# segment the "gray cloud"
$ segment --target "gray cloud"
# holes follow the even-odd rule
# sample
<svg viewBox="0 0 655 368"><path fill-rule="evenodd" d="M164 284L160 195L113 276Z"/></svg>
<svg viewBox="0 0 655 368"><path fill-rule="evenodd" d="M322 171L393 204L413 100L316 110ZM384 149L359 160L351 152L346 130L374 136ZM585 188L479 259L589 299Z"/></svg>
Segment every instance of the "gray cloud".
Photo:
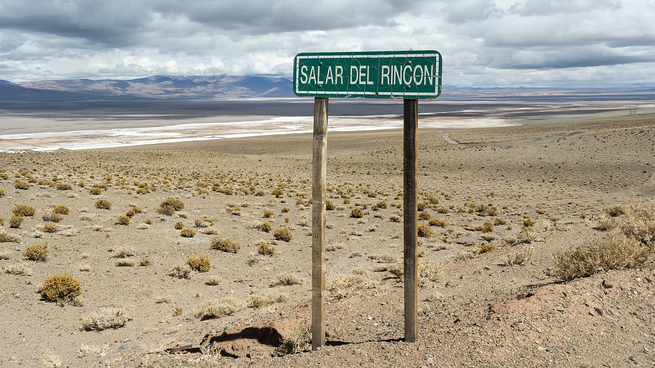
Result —
<svg viewBox="0 0 655 368"><path fill-rule="evenodd" d="M592 86L616 79L617 83L655 83L655 26L655 2L651 0L426 0L422 1L378 0L345 1L307 0L274 1L254 0L202 0L187 2L172 0L115 1L70 0L39 2L0 0L0 79L25 80L81 78L130 78L158 74L190 75L199 74L266 74L290 77L293 56L300 51L325 51L437 49L444 55L444 83L459 85L486 86L524 85L525 81L535 86L580 83Z"/></svg>

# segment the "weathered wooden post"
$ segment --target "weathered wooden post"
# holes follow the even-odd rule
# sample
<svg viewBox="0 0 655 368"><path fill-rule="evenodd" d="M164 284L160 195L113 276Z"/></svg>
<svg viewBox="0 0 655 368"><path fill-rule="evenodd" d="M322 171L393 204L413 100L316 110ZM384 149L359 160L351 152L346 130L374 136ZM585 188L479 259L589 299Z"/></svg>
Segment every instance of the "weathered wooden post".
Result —
<svg viewBox="0 0 655 368"><path fill-rule="evenodd" d="M403 146L404 151L403 166L403 186L404 202L403 206L404 226L404 302L405 324L405 342L414 342L417 338L417 317L418 313L417 306L417 222L417 173L418 169L417 150L418 104L418 99L404 99L404 113Z"/></svg>
<svg viewBox="0 0 655 368"><path fill-rule="evenodd" d="M325 194L328 98L332 97L355 98L404 98L404 233L405 341L414 342L417 338L417 149L418 99L430 99L438 97L441 92L442 56L435 50L416 51L405 51L330 53L300 53L294 58L293 77L294 93L301 97L315 97L314 107L312 217L312 345L314 350L325 344L325 233L326 216L324 200Z"/></svg>
<svg viewBox="0 0 655 368"><path fill-rule="evenodd" d="M316 97L314 105L313 150L313 169L312 176L313 180L312 197L313 202L312 209L312 347L315 349L325 344L325 308L324 304L325 280L325 251L326 239L325 235L326 213L324 200L325 196L325 186L327 154L328 99Z"/></svg>

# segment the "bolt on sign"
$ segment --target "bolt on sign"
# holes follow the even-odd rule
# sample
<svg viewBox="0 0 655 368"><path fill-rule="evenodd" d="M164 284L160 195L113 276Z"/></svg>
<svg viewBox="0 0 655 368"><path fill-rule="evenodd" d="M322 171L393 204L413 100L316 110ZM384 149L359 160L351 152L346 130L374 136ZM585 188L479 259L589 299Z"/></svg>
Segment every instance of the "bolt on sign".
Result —
<svg viewBox="0 0 655 368"><path fill-rule="evenodd" d="M441 79L442 58L439 52L432 50L416 51L357 52L343 53L300 53L294 58L293 79L294 94L301 97L379 98L429 99L438 97L441 92Z"/></svg>

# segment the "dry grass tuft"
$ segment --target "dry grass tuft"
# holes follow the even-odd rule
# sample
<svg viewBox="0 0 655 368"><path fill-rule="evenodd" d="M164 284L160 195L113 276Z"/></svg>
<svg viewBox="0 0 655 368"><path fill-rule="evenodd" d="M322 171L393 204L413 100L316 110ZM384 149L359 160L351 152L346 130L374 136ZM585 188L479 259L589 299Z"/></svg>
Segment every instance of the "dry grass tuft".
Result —
<svg viewBox="0 0 655 368"><path fill-rule="evenodd" d="M312 331L310 326L306 325L302 325L296 327L289 335L289 336L283 339L280 346L276 350L281 354L294 354L306 351L311 348L311 337Z"/></svg>
<svg viewBox="0 0 655 368"><path fill-rule="evenodd" d="M368 257L368 258L372 260L376 260L380 263L394 263L398 262L398 261L397 257L389 254L385 254L381 255L372 255Z"/></svg>
<svg viewBox="0 0 655 368"><path fill-rule="evenodd" d="M117 261L116 266L121 267L132 267L135 265L135 261L128 259L122 259Z"/></svg>
<svg viewBox="0 0 655 368"><path fill-rule="evenodd" d="M340 274L327 281L326 290L333 296L337 298L343 298L347 296L351 293L354 288L363 283L366 279L363 275L351 274Z"/></svg>
<svg viewBox="0 0 655 368"><path fill-rule="evenodd" d="M612 232L606 237L596 237L589 240L579 247L571 247L554 253L554 260L557 267L550 275L565 280L582 277L586 277L602 271L606 271L615 269L635 267L646 262L653 253L653 249L643 245L639 241L619 232Z"/></svg>
<svg viewBox="0 0 655 368"><path fill-rule="evenodd" d="M33 274L32 270L27 264L23 263L24 264L9 264L4 266L5 273L24 276L29 276Z"/></svg>
<svg viewBox="0 0 655 368"><path fill-rule="evenodd" d="M44 214L42 218L45 221L49 222L53 222L57 223L63 220L65 218L64 217L58 214L53 212L53 213Z"/></svg>
<svg viewBox="0 0 655 368"><path fill-rule="evenodd" d="M19 243L23 241L22 237L18 236L19 235L7 234L6 232L2 232L1 234L0 232L0 243L3 242L12 242Z"/></svg>
<svg viewBox="0 0 655 368"><path fill-rule="evenodd" d="M210 249L214 249L221 250L225 252L237 253L241 248L238 242L232 242L231 238L212 238Z"/></svg>
<svg viewBox="0 0 655 368"><path fill-rule="evenodd" d="M114 255L112 255L116 258L125 258L129 257L134 256L135 252L133 248L129 246L121 246L114 249L113 250Z"/></svg>
<svg viewBox="0 0 655 368"><path fill-rule="evenodd" d="M293 239L293 233L286 227L280 227L276 229L275 229L273 234L275 239L277 240L281 240L287 242L288 242Z"/></svg>
<svg viewBox="0 0 655 368"><path fill-rule="evenodd" d="M219 284L222 280L220 276L215 275L212 275L208 276L205 282L205 284L211 286L215 286Z"/></svg>
<svg viewBox="0 0 655 368"><path fill-rule="evenodd" d="M621 229L625 235L651 247L655 247L655 202L650 202L648 203L634 206L629 209L627 213L627 217L621 226Z"/></svg>
<svg viewBox="0 0 655 368"><path fill-rule="evenodd" d="M598 223L597 228L602 231L608 231L613 230L617 228L621 225L621 221L618 218L614 217L610 217L610 218L602 220L601 219Z"/></svg>
<svg viewBox="0 0 655 368"><path fill-rule="evenodd" d="M250 295L246 300L248 307L253 308L259 309L264 308L276 303L283 303L289 300L290 296L286 294L273 289L269 289L256 293Z"/></svg>
<svg viewBox="0 0 655 368"><path fill-rule="evenodd" d="M11 252L9 251L0 251L0 260L9 260L11 257Z"/></svg>
<svg viewBox="0 0 655 368"><path fill-rule="evenodd" d="M172 268L167 271L167 276L168 275L172 277L183 279L189 279L191 276L191 269L188 265L184 264L179 264L172 267Z"/></svg>
<svg viewBox="0 0 655 368"><path fill-rule="evenodd" d="M202 320L222 318L226 316L232 315L239 310L239 303L233 298L223 298L206 301L190 313L194 318L198 318Z"/></svg>
<svg viewBox="0 0 655 368"><path fill-rule="evenodd" d="M125 314L125 310L122 308L115 308L112 307L108 308L102 308L98 311L90 314L82 319L82 327L84 330L91 331L91 330L100 331L108 329L116 329L124 326L127 321L131 320L130 317Z"/></svg>
<svg viewBox="0 0 655 368"><path fill-rule="evenodd" d="M275 279L269 284L274 287L278 286L282 286L299 285L304 283L304 280L300 277L292 273L286 272L281 273L277 274Z"/></svg>
<svg viewBox="0 0 655 368"><path fill-rule="evenodd" d="M519 250L515 251L508 255L505 261L505 266L520 265L524 265L530 261L534 254L534 247L530 246L527 246Z"/></svg>

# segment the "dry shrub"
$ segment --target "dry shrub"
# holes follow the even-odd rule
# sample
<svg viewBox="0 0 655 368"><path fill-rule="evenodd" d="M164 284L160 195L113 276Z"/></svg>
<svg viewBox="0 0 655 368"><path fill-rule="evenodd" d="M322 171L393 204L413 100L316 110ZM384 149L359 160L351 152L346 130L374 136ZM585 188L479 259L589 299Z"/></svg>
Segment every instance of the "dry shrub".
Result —
<svg viewBox="0 0 655 368"><path fill-rule="evenodd" d="M351 212L351 217L356 218L362 218L364 215L363 209L355 207L357 208L353 208Z"/></svg>
<svg viewBox="0 0 655 368"><path fill-rule="evenodd" d="M149 229L150 225L146 223L142 223L138 225L137 228L138 229L144 230Z"/></svg>
<svg viewBox="0 0 655 368"><path fill-rule="evenodd" d="M168 216L171 216L175 213L175 209L173 207L169 206L160 206L160 207L156 209L156 212L160 214Z"/></svg>
<svg viewBox="0 0 655 368"><path fill-rule="evenodd" d="M0 197L3 197L5 194L4 189L0 189Z"/></svg>
<svg viewBox="0 0 655 368"><path fill-rule="evenodd" d="M266 219L267 218L275 217L274 212L275 211L269 210L265 211L264 211L263 215Z"/></svg>
<svg viewBox="0 0 655 368"><path fill-rule="evenodd" d="M29 189L30 185L30 184L21 180L16 180L15 183L15 188L18 189L25 190Z"/></svg>
<svg viewBox="0 0 655 368"><path fill-rule="evenodd" d="M483 234L482 233L481 238L488 242L490 242L496 239L496 236L493 234Z"/></svg>
<svg viewBox="0 0 655 368"><path fill-rule="evenodd" d="M139 265L142 266L146 267L151 265L152 261L147 257L144 257L144 258L140 260Z"/></svg>
<svg viewBox="0 0 655 368"><path fill-rule="evenodd" d="M0 260L7 260L11 258L11 252L9 251L0 251Z"/></svg>
<svg viewBox="0 0 655 368"><path fill-rule="evenodd" d="M180 200L173 197L168 197L167 199L160 203L160 208L167 207L172 207L175 211L179 211L185 208L185 207L184 203Z"/></svg>
<svg viewBox="0 0 655 368"><path fill-rule="evenodd" d="M290 296L286 294L273 289L269 289L256 293L250 295L246 300L248 307L253 308L259 309L267 307L275 303L283 303L289 300Z"/></svg>
<svg viewBox="0 0 655 368"><path fill-rule="evenodd" d="M351 274L339 274L333 278L328 280L326 284L326 290L333 296L337 298L343 298L347 296L351 293L354 288L363 283L366 279L363 275Z"/></svg>
<svg viewBox="0 0 655 368"><path fill-rule="evenodd" d="M295 274L287 272L284 272L277 274L275 279L269 284L274 287L278 286L282 286L299 285L304 283L303 279Z"/></svg>
<svg viewBox="0 0 655 368"><path fill-rule="evenodd" d="M21 216L15 215L11 217L9 223L10 224L10 228L19 228L22 224L24 220L25 219Z"/></svg>
<svg viewBox="0 0 655 368"><path fill-rule="evenodd" d="M478 252L481 254L491 252L494 250L495 250L495 246L491 244L488 244L484 245L480 245L478 248Z"/></svg>
<svg viewBox="0 0 655 368"><path fill-rule="evenodd" d="M615 205L606 209L605 211L609 216L613 217L617 217L626 213L626 208L622 205Z"/></svg>
<svg viewBox="0 0 655 368"><path fill-rule="evenodd" d="M118 247L113 250L114 256L116 258L125 258L129 257L134 256L134 250L132 247L128 246L121 246L119 247Z"/></svg>
<svg viewBox="0 0 655 368"><path fill-rule="evenodd" d="M440 207L436 209L436 212L439 213L444 214L448 214L450 212L448 208Z"/></svg>
<svg viewBox="0 0 655 368"><path fill-rule="evenodd" d="M650 202L650 203L638 205L633 207L628 211L627 216L621 227L621 229L625 235L651 247L655 246L655 202Z"/></svg>
<svg viewBox="0 0 655 368"><path fill-rule="evenodd" d="M212 226L209 226L200 231L207 235L218 235L219 231L218 229Z"/></svg>
<svg viewBox="0 0 655 368"><path fill-rule="evenodd" d="M419 238L420 237L431 238L433 234L432 228L431 230L428 225L422 224L423 225L418 225L417 229Z"/></svg>
<svg viewBox="0 0 655 368"><path fill-rule="evenodd" d="M127 259L124 259L117 261L116 266L121 267L132 267L135 265L135 261Z"/></svg>
<svg viewBox="0 0 655 368"><path fill-rule="evenodd" d="M26 248L23 253L23 256L27 259L34 261L45 262L47 259L49 252L49 245L46 241L45 243L37 245L31 245Z"/></svg>
<svg viewBox="0 0 655 368"><path fill-rule="evenodd" d="M283 339L280 346L276 350L281 354L294 354L306 351L311 348L311 339L312 331L310 326L306 325L301 325L294 328L294 330L290 333L288 337L284 338Z"/></svg>
<svg viewBox="0 0 655 368"><path fill-rule="evenodd" d="M282 197L284 194L283 190L280 188L275 188L271 193L271 195L273 195L277 197L278 198Z"/></svg>
<svg viewBox="0 0 655 368"><path fill-rule="evenodd" d="M524 265L530 261L534 254L534 247L530 246L526 246L519 250L513 252L506 257L505 265L509 266L516 265Z"/></svg>
<svg viewBox="0 0 655 368"><path fill-rule="evenodd" d="M72 190L73 188L71 184L67 183L57 182L56 187L57 190Z"/></svg>
<svg viewBox="0 0 655 368"><path fill-rule="evenodd" d="M84 330L91 331L91 330L100 331L108 329L116 329L124 326L131 318L125 314L125 310L122 308L116 308L111 307L107 308L102 308L98 311L90 314L82 319L82 327Z"/></svg>
<svg viewBox="0 0 655 368"><path fill-rule="evenodd" d="M494 226L492 222L487 221L483 223L482 228L482 232L485 233L490 233L494 231Z"/></svg>
<svg viewBox="0 0 655 368"><path fill-rule="evenodd" d="M447 226L447 222L444 220L443 220L436 218L432 218L434 219L430 219L429 224L430 226L434 226L444 228Z"/></svg>
<svg viewBox="0 0 655 368"><path fill-rule="evenodd" d="M641 244L638 240L631 238L620 232L612 232L606 237L596 237L586 241L582 246L569 248L555 252L554 260L557 267L550 275L565 280L589 276L599 272L622 268L628 268L640 265L647 261L654 250Z"/></svg>
<svg viewBox="0 0 655 368"><path fill-rule="evenodd" d="M417 268L418 277L432 281L436 281L443 273L443 265L439 262L425 259L425 260L421 259L418 263Z"/></svg>
<svg viewBox="0 0 655 368"><path fill-rule="evenodd" d="M398 216L396 215L392 215L388 217L391 222L400 222L401 220L402 219Z"/></svg>
<svg viewBox="0 0 655 368"><path fill-rule="evenodd" d="M276 229L275 229L273 234L275 239L277 240L281 240L287 242L288 242L293 239L293 233L286 227L280 227Z"/></svg>
<svg viewBox="0 0 655 368"><path fill-rule="evenodd" d="M421 212L418 214L418 218L421 220L430 220L432 218L430 214L426 212Z"/></svg>
<svg viewBox="0 0 655 368"><path fill-rule="evenodd" d="M507 235L503 237L501 244L504 245L511 245L517 242L517 237L512 235Z"/></svg>
<svg viewBox="0 0 655 368"><path fill-rule="evenodd" d="M187 263L191 269L192 269L198 272L207 272L209 271L211 267L211 263L209 259L208 258L204 256L200 256L199 258L188 258Z"/></svg>
<svg viewBox="0 0 655 368"><path fill-rule="evenodd" d="M94 187L90 188L89 192L94 195L100 195L102 193L102 189L98 187Z"/></svg>
<svg viewBox="0 0 655 368"><path fill-rule="evenodd" d="M54 233L58 231L58 227L56 225L47 223L43 225L42 231L48 233Z"/></svg>
<svg viewBox="0 0 655 368"><path fill-rule="evenodd" d="M621 225L621 221L617 218L613 217L607 219L601 220L598 223L597 228L602 231L608 231L613 230L617 228Z"/></svg>
<svg viewBox="0 0 655 368"><path fill-rule="evenodd" d="M47 301L52 301L56 302L61 301L71 300L81 295L82 291L80 282L72 276L67 274L59 274L48 278L44 281L41 287L41 296Z"/></svg>
<svg viewBox="0 0 655 368"><path fill-rule="evenodd" d="M117 222L119 225L123 225L126 226L130 224L131 220L129 216L121 214L117 216Z"/></svg>
<svg viewBox="0 0 655 368"><path fill-rule="evenodd" d="M17 216L29 217L34 216L36 212L34 208L30 206L24 205L15 204L15 206L12 210L12 213Z"/></svg>
<svg viewBox="0 0 655 368"><path fill-rule="evenodd" d="M222 280L220 276L212 275L213 276L208 276L206 281L205 282L206 285L215 286L219 284Z"/></svg>
<svg viewBox="0 0 655 368"><path fill-rule="evenodd" d="M97 200L94 205L96 209L103 209L110 210L112 206L111 202L107 200L103 199L99 199L101 200Z"/></svg>
<svg viewBox="0 0 655 368"><path fill-rule="evenodd" d="M259 244L257 252L261 255L274 256L275 254L276 248L272 246L271 246L267 243L262 241Z"/></svg>
<svg viewBox="0 0 655 368"><path fill-rule="evenodd" d="M283 207L281 210L282 213L288 213L290 210L290 208L288 207Z"/></svg>
<svg viewBox="0 0 655 368"><path fill-rule="evenodd" d="M334 210L337 208L331 200L326 200L325 202L325 206L326 210L330 210L328 211Z"/></svg>
<svg viewBox="0 0 655 368"><path fill-rule="evenodd" d="M53 213L58 214L64 215L68 215L70 210L69 207L68 207L64 205L55 205L53 209Z"/></svg>
<svg viewBox="0 0 655 368"><path fill-rule="evenodd" d="M210 249L214 249L221 250L225 252L237 253L241 248L238 242L232 242L231 238L212 238Z"/></svg>
<svg viewBox="0 0 655 368"><path fill-rule="evenodd" d="M537 232L531 228L529 227L527 228L523 228L519 233L516 239L516 244L523 244L521 243L529 244L537 240Z"/></svg>
<svg viewBox="0 0 655 368"><path fill-rule="evenodd" d="M187 279L191 277L191 269L188 265L184 264L179 264L172 267L172 268L167 271L167 276L168 275L172 277L183 279Z"/></svg>
<svg viewBox="0 0 655 368"><path fill-rule="evenodd" d="M32 275L33 271L32 270L27 264L23 263L24 264L9 264L5 266L4 267L5 272L9 274L25 276L29 276Z"/></svg>
<svg viewBox="0 0 655 368"><path fill-rule="evenodd" d="M198 318L202 320L212 319L216 319L231 315L237 312L239 308L237 301L233 298L222 298L207 301L192 311L191 314L194 318Z"/></svg>
<svg viewBox="0 0 655 368"><path fill-rule="evenodd" d="M18 243L22 242L22 237L18 236L19 235L7 234L6 232L2 232L1 234L0 232L0 242L14 242Z"/></svg>
<svg viewBox="0 0 655 368"><path fill-rule="evenodd" d="M184 228L184 226L183 222L179 221L174 224L174 228L177 230L180 230Z"/></svg>
<svg viewBox="0 0 655 368"><path fill-rule="evenodd" d="M53 222L57 223L63 220L64 218L64 217L58 214L53 212L54 213L51 213L43 215L42 219L45 221Z"/></svg>
<svg viewBox="0 0 655 368"><path fill-rule="evenodd" d="M185 228L181 230L180 234L182 237L186 237L190 238L195 236L195 234L196 234L194 230L189 228Z"/></svg>
<svg viewBox="0 0 655 368"><path fill-rule="evenodd" d="M260 230L267 233L271 231L272 230L272 226L269 222L265 222L260 225Z"/></svg>
<svg viewBox="0 0 655 368"><path fill-rule="evenodd" d="M537 222L529 218L525 218L527 219L524 219L522 225L523 223L523 228L532 228L536 223Z"/></svg>
<svg viewBox="0 0 655 368"><path fill-rule="evenodd" d="M368 258L372 260L376 260L380 263L394 263L398 262L398 261L397 257L389 254L385 254L381 255L372 255Z"/></svg>

